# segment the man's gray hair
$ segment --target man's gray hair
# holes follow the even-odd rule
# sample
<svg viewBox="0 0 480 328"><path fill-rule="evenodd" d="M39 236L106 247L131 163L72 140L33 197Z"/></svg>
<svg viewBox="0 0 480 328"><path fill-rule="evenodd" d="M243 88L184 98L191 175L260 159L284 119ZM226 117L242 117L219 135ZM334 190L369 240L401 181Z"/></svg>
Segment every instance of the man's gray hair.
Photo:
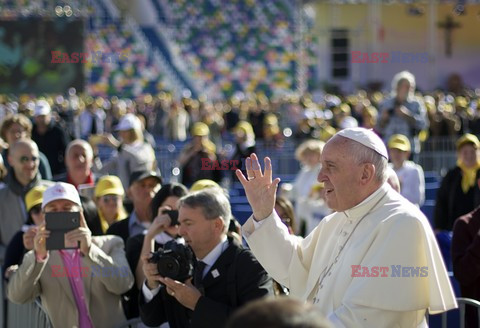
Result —
<svg viewBox="0 0 480 328"><path fill-rule="evenodd" d="M349 150L349 154L354 160L356 164L369 163L373 164L375 168L375 176L377 180L383 184L387 180L388 176L387 167L388 169L388 160L383 156L378 153L374 150L365 146L358 142L350 139L346 139L350 142L347 143Z"/></svg>
<svg viewBox="0 0 480 328"><path fill-rule="evenodd" d="M184 206L192 208L201 208L203 214L207 220L212 220L220 217L224 222L224 231L227 231L230 223L231 215L231 207L228 199L222 189L214 187L210 187L196 192L190 193L180 199L178 207L180 208Z"/></svg>

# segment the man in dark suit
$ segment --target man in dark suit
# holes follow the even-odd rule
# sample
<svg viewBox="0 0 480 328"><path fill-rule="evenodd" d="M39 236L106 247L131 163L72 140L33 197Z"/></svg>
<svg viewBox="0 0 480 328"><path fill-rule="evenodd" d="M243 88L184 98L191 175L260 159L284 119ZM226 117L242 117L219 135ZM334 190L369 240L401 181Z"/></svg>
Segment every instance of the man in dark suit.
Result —
<svg viewBox="0 0 480 328"><path fill-rule="evenodd" d="M223 327L228 317L234 310L250 301L273 293L271 279L249 250L244 249L232 239L227 238L227 230L231 216L230 204L223 191L217 188L210 188L192 193L179 200L179 233L191 248L196 258L193 276L185 281L179 281L159 276L156 264L147 262L151 255L142 254L143 268L146 278L140 297L140 315L143 322L152 327L167 322L171 328L180 327ZM164 226L168 227L171 219L164 217Z"/></svg>

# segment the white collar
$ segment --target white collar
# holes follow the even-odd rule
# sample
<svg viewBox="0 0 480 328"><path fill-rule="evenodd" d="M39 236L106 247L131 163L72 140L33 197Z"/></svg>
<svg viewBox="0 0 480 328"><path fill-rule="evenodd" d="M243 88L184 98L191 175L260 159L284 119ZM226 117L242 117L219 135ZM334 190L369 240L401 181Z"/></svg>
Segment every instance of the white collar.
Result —
<svg viewBox="0 0 480 328"><path fill-rule="evenodd" d="M384 184L364 200L360 203L352 208L344 211L344 213L347 217L352 218L359 218L363 216L370 211L374 209L368 204L371 203L374 199L378 199L384 195L387 191L389 186L388 183L384 183Z"/></svg>
<svg viewBox="0 0 480 328"><path fill-rule="evenodd" d="M214 264L226 248L225 246L227 242L227 236L225 235L224 234L220 242L202 259L196 259L203 262L209 267L213 266Z"/></svg>

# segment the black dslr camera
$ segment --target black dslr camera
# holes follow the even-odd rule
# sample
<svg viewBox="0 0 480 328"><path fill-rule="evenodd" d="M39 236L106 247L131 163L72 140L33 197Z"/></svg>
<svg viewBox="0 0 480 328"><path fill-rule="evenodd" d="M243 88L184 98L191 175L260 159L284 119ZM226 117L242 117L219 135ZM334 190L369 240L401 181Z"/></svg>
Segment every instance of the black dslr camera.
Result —
<svg viewBox="0 0 480 328"><path fill-rule="evenodd" d="M185 282L189 278L193 276L193 253L190 247L177 243L173 240L166 243L163 248L153 253L148 262L157 264L157 269L160 276L170 278L181 282Z"/></svg>

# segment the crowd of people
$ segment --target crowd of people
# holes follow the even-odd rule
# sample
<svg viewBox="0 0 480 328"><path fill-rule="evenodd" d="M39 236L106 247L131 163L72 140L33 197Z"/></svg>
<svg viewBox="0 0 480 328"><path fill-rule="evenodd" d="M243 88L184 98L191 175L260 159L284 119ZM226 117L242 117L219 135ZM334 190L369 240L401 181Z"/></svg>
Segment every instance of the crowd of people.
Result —
<svg viewBox="0 0 480 328"><path fill-rule="evenodd" d="M428 95L416 93L414 75L403 71L393 78L391 94L361 92L345 97L326 93L319 101L308 95L278 99L243 94L222 103L185 97L178 101L167 93L130 99L80 96L73 89L67 94L42 98L1 96L1 149L0 256L9 301L23 304L39 297L54 326L112 327L128 319L140 317L144 324L156 326L166 323L171 327L220 327L226 324L234 310L265 296L289 295L312 304L335 326L389 326L397 322L406 327L424 324L425 313L443 312L457 306L435 235L445 235L451 240L453 271L462 288L462 295L479 299L475 265L478 206L480 202L478 142L475 119L465 120L466 114L476 113L479 98L468 90L458 95L439 92ZM458 162L440 183L432 225L420 210L425 198L424 169L414 161L425 139L446 135L456 140ZM294 155L301 168L291 185L279 185L268 158L262 171L256 153L265 148L280 152L289 138L298 145ZM47 246L52 233L46 226L51 212L79 213L79 226L65 235L65 243L74 249L53 249ZM241 231L230 206L229 191L220 187L227 176L241 182L253 214ZM172 248L191 259L184 277L159 276L160 267L151 253ZM182 177L179 183L163 177L154 151L166 141L176 143L181 149L177 162ZM354 275L353 265L361 266L360 274L371 274L373 268L409 267L429 270L426 277L370 279ZM475 316L468 310L468 324L475 326ZM100 156L100 148L110 148L108 157ZM454 121L453 129L438 128ZM242 236L246 238L251 251L244 247ZM173 245L189 245L181 251ZM227 139L234 147L224 147ZM383 290L372 297L372 290Z"/></svg>

